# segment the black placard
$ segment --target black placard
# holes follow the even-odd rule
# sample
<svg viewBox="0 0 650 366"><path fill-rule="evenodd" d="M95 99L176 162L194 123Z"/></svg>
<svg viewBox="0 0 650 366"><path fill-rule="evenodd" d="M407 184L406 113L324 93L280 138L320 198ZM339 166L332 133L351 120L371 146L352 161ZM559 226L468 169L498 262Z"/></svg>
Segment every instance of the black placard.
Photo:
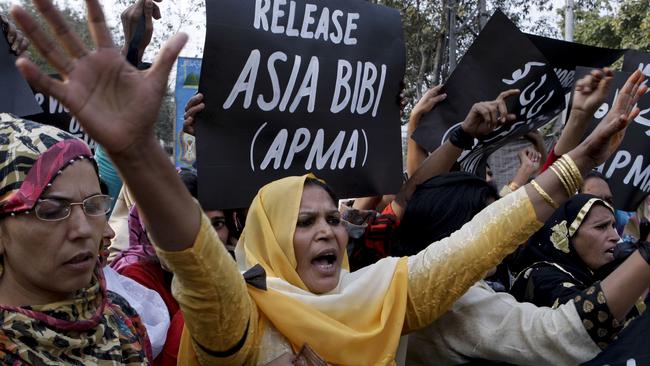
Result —
<svg viewBox="0 0 650 366"><path fill-rule="evenodd" d="M238 0L207 1L207 35L199 89L205 96L206 109L197 118L197 152L200 202L206 208L247 207L255 193L263 184L282 177L312 172L324 179L343 197L355 197L396 191L400 186L402 168L398 96L405 66L405 53L399 12L361 0L325 0L316 2L273 0L242 1Z"/></svg>
<svg viewBox="0 0 650 366"><path fill-rule="evenodd" d="M622 71L632 72L637 69L640 69L646 76L650 76L650 54L642 51L636 50L626 50L624 57L624 61Z"/></svg>
<svg viewBox="0 0 650 366"><path fill-rule="evenodd" d="M43 124L51 125L69 133L85 142L94 151L96 142L83 130L81 125L76 118L70 114L68 109L59 101L53 97L35 89L32 89L33 97L40 106L39 113L27 116L24 118ZM60 79L60 75L54 74L50 77Z"/></svg>
<svg viewBox="0 0 650 366"><path fill-rule="evenodd" d="M517 115L517 122L500 127L487 136L476 142L473 149L461 156L460 160L463 170L482 175L487 157L508 141L546 124L563 110L565 106L564 93L555 73L544 56L524 34L501 12L496 11L456 68L443 88L449 97L423 117L413 136L418 144L431 152L447 139L449 131L464 120L472 105L477 102L495 99L503 91L516 88L522 91L519 97L510 99L509 110Z"/></svg>
<svg viewBox="0 0 650 366"><path fill-rule="evenodd" d="M542 53L553 67L560 82L567 93L572 91L575 80L575 68L578 66L598 68L609 66L617 60L624 54L625 50L605 48L587 45L539 36L530 34L526 34L527 36Z"/></svg>
<svg viewBox="0 0 650 366"><path fill-rule="evenodd" d="M624 138L618 150L612 154L608 160L598 168L609 180L613 191L615 208L627 211L636 211L638 205L650 190L650 94L646 93L637 103L642 112L629 124ZM625 72L615 72L609 93L604 103L595 114L591 124L585 136L591 132L608 112L612 105L616 96L631 73ZM590 72L593 69L578 67L576 71L576 78L578 79Z"/></svg>
<svg viewBox="0 0 650 366"><path fill-rule="evenodd" d="M29 115L42 112L40 108L34 99L33 95L29 86L22 76L15 67L16 57L11 53L9 45L5 38L4 34L0 30L0 112L4 112L11 113L19 117L23 117Z"/></svg>

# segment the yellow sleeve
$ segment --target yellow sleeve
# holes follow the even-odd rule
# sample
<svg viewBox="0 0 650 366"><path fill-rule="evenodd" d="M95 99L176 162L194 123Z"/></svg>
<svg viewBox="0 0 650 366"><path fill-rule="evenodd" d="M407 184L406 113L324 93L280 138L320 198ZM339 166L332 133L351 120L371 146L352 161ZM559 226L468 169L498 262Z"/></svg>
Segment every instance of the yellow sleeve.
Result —
<svg viewBox="0 0 650 366"><path fill-rule="evenodd" d="M482 211L460 229L448 237L432 244L416 255L409 258L409 274L408 295L405 331L417 330L429 324L447 311L451 305L492 268L543 225L537 219L532 205L524 189L518 190L500 199Z"/></svg>
<svg viewBox="0 0 650 366"><path fill-rule="evenodd" d="M202 214L200 230L192 247L179 252L168 252L157 248L157 253L162 262L174 273L172 291L182 310L185 322L184 341L178 356L179 365L244 365L247 359L254 357L253 350L258 331L258 317L256 307L248 294L245 282L236 265L213 229L207 216ZM190 339L192 348L187 347Z"/></svg>

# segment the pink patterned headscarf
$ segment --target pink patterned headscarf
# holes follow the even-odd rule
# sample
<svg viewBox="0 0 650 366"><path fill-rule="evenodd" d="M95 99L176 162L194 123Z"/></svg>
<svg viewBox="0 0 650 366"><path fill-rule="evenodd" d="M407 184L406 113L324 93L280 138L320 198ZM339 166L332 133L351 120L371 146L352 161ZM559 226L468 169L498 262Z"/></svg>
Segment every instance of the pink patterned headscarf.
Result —
<svg viewBox="0 0 650 366"><path fill-rule="evenodd" d="M141 319L123 298L107 290L98 257L98 264L89 287L77 291L71 299L51 304L19 307L0 304L0 364L15 365L37 364L58 365L68 365L82 359L87 363L100 363L149 365L152 358L151 346ZM0 113L0 215L27 211L32 209L41 195L67 166L77 160L85 158L93 160L91 151L85 143L71 135L54 127L20 119L5 113Z"/></svg>
<svg viewBox="0 0 650 366"><path fill-rule="evenodd" d="M10 114L0 113L0 215L31 210L41 195L66 166L78 159L83 158L92 159L92 153L90 149L84 142L65 132L54 127L40 124L31 121L19 119Z"/></svg>

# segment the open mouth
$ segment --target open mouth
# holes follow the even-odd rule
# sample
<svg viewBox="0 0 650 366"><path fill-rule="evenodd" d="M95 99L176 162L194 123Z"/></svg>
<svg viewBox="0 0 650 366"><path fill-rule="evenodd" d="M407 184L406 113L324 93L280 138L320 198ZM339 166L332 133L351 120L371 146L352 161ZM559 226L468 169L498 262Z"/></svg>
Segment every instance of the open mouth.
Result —
<svg viewBox="0 0 650 366"><path fill-rule="evenodd" d="M606 250L605 253L608 253L614 255L614 251L615 247L613 247L611 248Z"/></svg>
<svg viewBox="0 0 650 366"><path fill-rule="evenodd" d="M330 274L336 271L336 267L337 259L337 255L336 251L332 250L328 250L319 254L313 258L311 262L321 273L326 274Z"/></svg>

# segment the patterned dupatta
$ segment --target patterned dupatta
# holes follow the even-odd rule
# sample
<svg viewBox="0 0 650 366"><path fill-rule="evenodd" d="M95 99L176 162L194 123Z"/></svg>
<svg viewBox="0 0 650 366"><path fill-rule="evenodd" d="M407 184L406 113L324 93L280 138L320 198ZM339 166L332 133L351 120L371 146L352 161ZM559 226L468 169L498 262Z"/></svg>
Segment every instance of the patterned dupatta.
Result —
<svg viewBox="0 0 650 366"><path fill-rule="evenodd" d="M17 307L0 305L0 319L2 326L0 333L0 363L7 365L85 365L89 364L106 365L148 365L151 358L151 349L144 325L137 314L122 297L106 290L102 271L96 270L90 287L81 290L70 300L45 305Z"/></svg>
<svg viewBox="0 0 650 366"><path fill-rule="evenodd" d="M89 287L80 290L69 300L44 305L15 307L0 304L0 363L4 365L149 365L151 358L151 347L143 324L138 315L122 297L107 290L101 267L101 258L98 262ZM10 215L31 210L41 195L64 168L78 159L92 159L92 153L86 144L73 136L54 127L20 119L5 113L0 113L0 215ZM4 259L0 255L0 276L2 276L1 264Z"/></svg>

